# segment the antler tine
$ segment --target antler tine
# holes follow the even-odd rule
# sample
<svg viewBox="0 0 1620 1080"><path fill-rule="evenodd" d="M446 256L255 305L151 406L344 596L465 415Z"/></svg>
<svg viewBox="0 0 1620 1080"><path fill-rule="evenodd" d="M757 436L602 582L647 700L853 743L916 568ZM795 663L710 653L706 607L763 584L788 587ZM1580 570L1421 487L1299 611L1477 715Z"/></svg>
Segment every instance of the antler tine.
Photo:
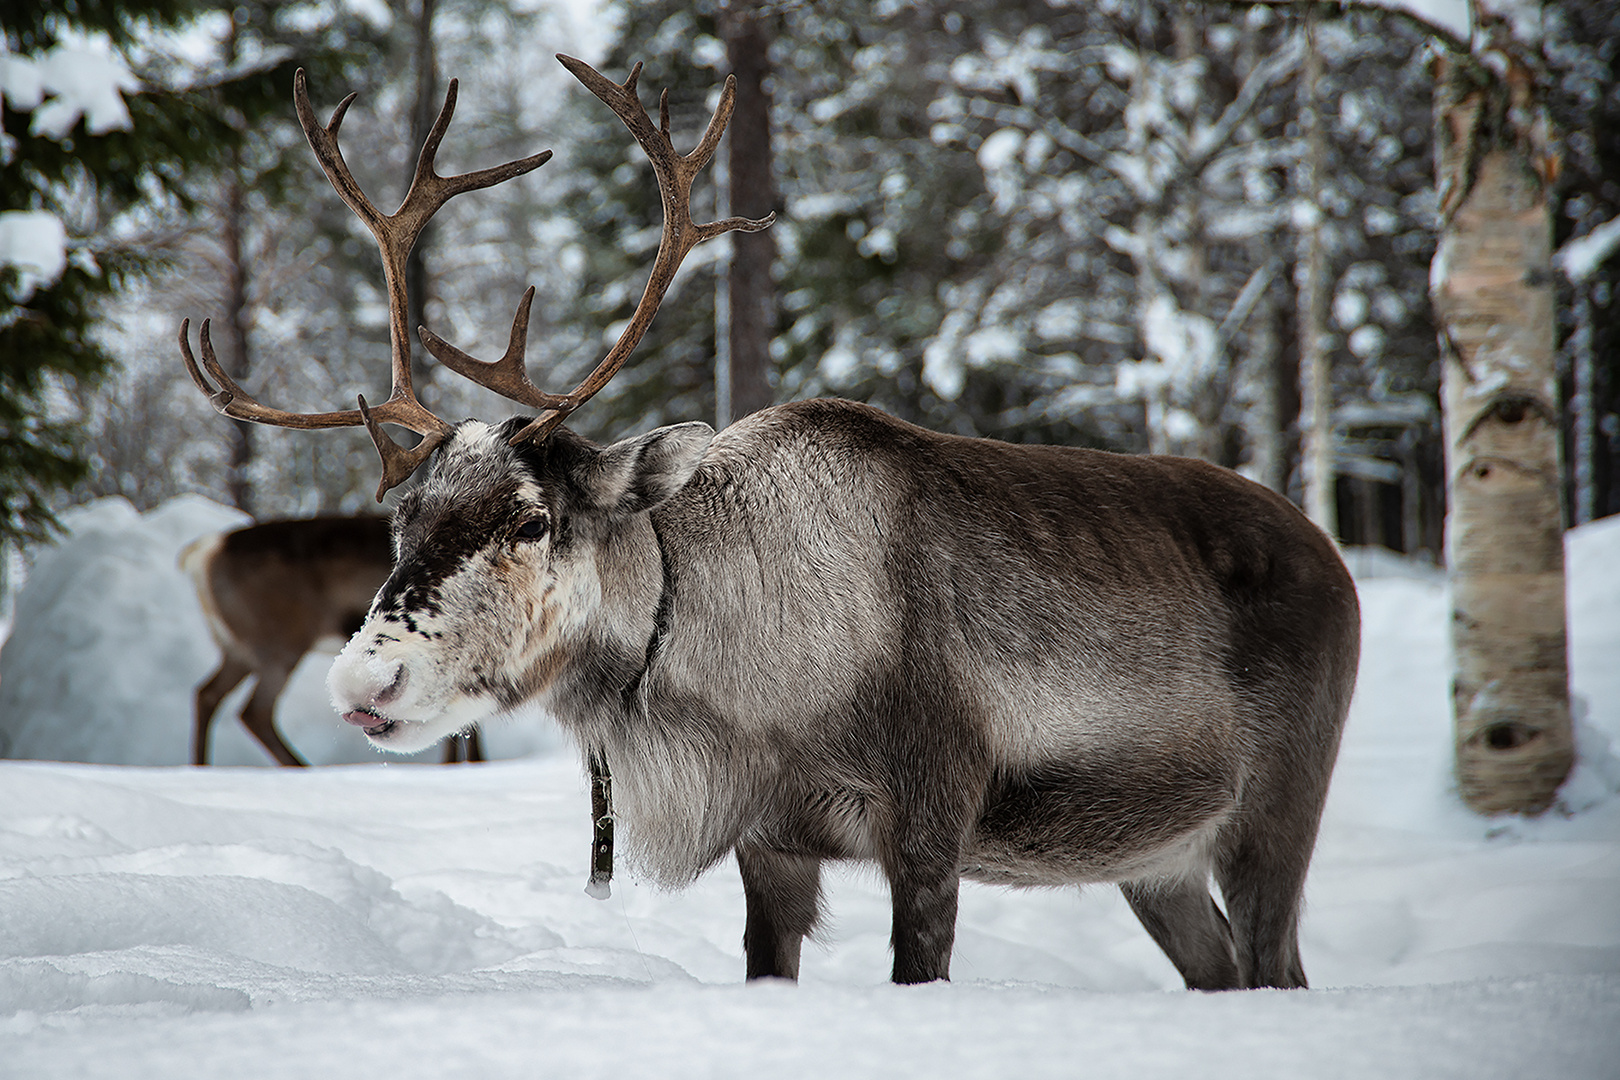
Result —
<svg viewBox="0 0 1620 1080"><path fill-rule="evenodd" d="M204 377L191 350L189 339L189 318L183 318L179 335L179 343L184 364L190 377L199 390L213 403L222 392L216 390ZM208 344L207 319L201 331L205 349L212 347Z"/></svg>
<svg viewBox="0 0 1620 1080"><path fill-rule="evenodd" d="M369 408L363 395L358 395L358 412L379 453L383 466L383 472L376 494L376 501L380 503L387 492L410 477L415 471L448 436L453 429L448 425L424 433L416 446L408 449L402 447L384 432L379 423L389 418L379 415L391 402L387 402L375 409Z"/></svg>
<svg viewBox="0 0 1620 1080"><path fill-rule="evenodd" d="M453 429L410 398L402 400L390 399L375 409L369 409L361 395L358 409L333 412L298 414L264 406L245 393L223 369L211 344L209 319L202 322L199 334L203 370L199 370L189 343L189 319L183 319L179 341L185 366L194 383L208 397L215 410L230 418L295 429L321 429L364 425L373 439L385 471L376 496L379 503L388 490L407 479ZM408 428L423 436L416 447L404 449L382 430L380 423L394 423ZM209 376L222 387L216 391L208 381Z"/></svg>
<svg viewBox="0 0 1620 1080"><path fill-rule="evenodd" d="M454 428L420 404L411 386L403 264L431 215L457 193L488 187L537 168L552 157L550 150L502 165L446 178L433 172L433 161L453 114L458 84L451 79L445 103L420 153L412 183L398 211L384 216L361 190L344 159L336 137L355 93L343 98L325 125L319 124L309 98L305 73L301 68L294 75L294 104L299 120L318 162L342 199L371 231L382 256L389 301L392 388L389 398L373 409L361 397L355 410L302 414L262 406L239 387L220 364L211 344L207 319L200 327L201 366L191 352L188 319L181 323L180 346L188 374L217 410L230 417L289 428L367 427L383 462L383 477L377 493L378 502L390 488L406 480ZM384 423L407 427L423 437L409 450L398 445L381 428Z"/></svg>
<svg viewBox="0 0 1620 1080"><path fill-rule="evenodd" d="M594 371L558 403L513 436L511 443L545 436L611 380L643 337L686 254L697 244L732 231L758 232L775 222L774 212L759 220L736 217L696 226L690 218L690 191L693 178L708 164L730 119L736 93L736 77L727 77L720 101L700 143L690 154L683 156L675 151L670 137L667 91L660 98L660 127L655 129L635 90L642 64L636 64L623 84L614 83L582 61L559 53L556 58L590 91L613 110L632 133L652 164L660 189L664 221L659 251L642 297L625 331Z"/></svg>
<svg viewBox="0 0 1620 1080"><path fill-rule="evenodd" d="M404 283L404 265L425 224L451 198L463 192L485 188L536 169L553 156L549 150L505 164L450 177L439 176L434 170L436 154L452 118L458 95L458 80L451 79L440 111L420 151L410 187L396 212L384 216L360 189L342 156L335 136L353 95L343 101L327 126L318 126L309 98L302 68L295 75L295 106L312 149L334 188L372 233L382 256L391 312L390 331L393 390L390 399L414 398L410 369L410 351Z"/></svg>
<svg viewBox="0 0 1620 1080"><path fill-rule="evenodd" d="M336 137L347 110L358 95L352 92L340 102L327 125L320 125L309 98L304 70L300 68L295 71L294 88L295 110L307 139L322 169L347 206L373 230L383 217L360 188L344 159Z"/></svg>
<svg viewBox="0 0 1620 1080"><path fill-rule="evenodd" d="M232 418L291 428L314 429L359 425L364 422L358 410L306 414L292 413L264 406L245 393L224 370L210 341L210 320L205 319L201 324L199 337L202 355L202 367L220 388L215 389L199 369L189 344L189 319L183 319L179 339L183 360L193 381L208 398L217 412ZM381 418L389 422L400 423L395 417L399 410L395 409Z"/></svg>
<svg viewBox="0 0 1620 1080"><path fill-rule="evenodd" d="M452 371L511 400L542 410L555 410L567 404L567 398L542 391L527 377L525 364L526 338L535 288L531 285L525 292L516 310L506 352L499 360L488 362L477 360L424 327L417 328L420 338L430 353Z"/></svg>
<svg viewBox="0 0 1620 1080"><path fill-rule="evenodd" d="M549 161L553 154L549 149L522 159L485 169L447 177L438 175L433 169L437 151L452 118L458 94L458 80L451 79L447 90L445 102L420 151L412 183L399 209L391 217L411 226L408 234L412 243L427 220L449 199L464 192L486 188L531 171Z"/></svg>

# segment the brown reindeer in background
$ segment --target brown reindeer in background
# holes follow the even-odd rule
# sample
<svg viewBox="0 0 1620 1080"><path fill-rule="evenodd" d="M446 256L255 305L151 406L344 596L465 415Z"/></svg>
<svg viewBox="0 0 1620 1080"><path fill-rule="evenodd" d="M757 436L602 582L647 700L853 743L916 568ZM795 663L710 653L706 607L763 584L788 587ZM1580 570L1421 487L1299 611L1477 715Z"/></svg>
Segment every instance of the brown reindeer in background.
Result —
<svg viewBox="0 0 1620 1080"><path fill-rule="evenodd" d="M181 553L181 566L191 578L212 636L222 651L221 665L196 689L191 764L208 764L211 726L223 699L250 675L256 684L239 717L245 728L280 765L306 765L281 736L274 723L274 706L302 657L328 640L346 641L363 624L372 599L391 571L392 557L388 520L372 516L334 516L266 522L199 538ZM453 738L446 744L446 762L483 760L476 731Z"/></svg>
<svg viewBox="0 0 1620 1080"><path fill-rule="evenodd" d="M452 425L424 410L411 393L402 264L420 228L446 198L535 168L545 155L446 180L431 167L456 97L452 87L401 209L383 216L358 189L336 145L347 98L321 127L297 78L296 108L322 168L380 243L392 309L394 394L379 407L301 416L259 405L224 373L203 330L200 369L182 325L183 356L196 383L225 415L296 428L366 424L384 460L382 492L432 463L396 508L394 568L328 678L338 710L380 747L409 752L523 701L543 703L616 788L624 833L651 876L678 885L734 852L745 888L747 975L796 977L802 940L819 919L821 862L834 858L875 862L890 883L895 981L947 978L961 878L1023 887L1115 882L1191 988L1305 985L1296 934L1303 885L1356 673L1360 623L1354 588L1332 542L1280 495L1205 462L941 436L848 401L807 401L765 409L720 432L688 422L599 447L558 425L613 376L644 334L683 257L697 242L771 221L691 222L690 183L715 150L735 99L732 79L696 151L674 152L665 105L655 128L634 92L639 66L619 85L575 59L559 59L625 122L651 161L664 199L663 239L643 298L621 338L591 375L567 395L541 392L523 363L531 289L519 306L505 357L484 364L424 330L422 341L444 365L536 411L535 417ZM394 444L380 424L402 425L424 436L413 451Z"/></svg>

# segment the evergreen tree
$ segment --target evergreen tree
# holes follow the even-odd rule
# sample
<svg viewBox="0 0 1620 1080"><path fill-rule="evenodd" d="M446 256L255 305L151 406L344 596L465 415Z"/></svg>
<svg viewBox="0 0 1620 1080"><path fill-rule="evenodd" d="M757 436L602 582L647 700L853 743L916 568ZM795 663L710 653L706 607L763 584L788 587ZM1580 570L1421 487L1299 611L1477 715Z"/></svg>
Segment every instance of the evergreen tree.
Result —
<svg viewBox="0 0 1620 1080"><path fill-rule="evenodd" d="M995 255L1019 240L998 230L992 193L972 152L979 139L937 116L937 102L962 54L987 35L1006 36L1042 4L858 3L812 4L785 12L777 74L777 125L785 219L777 225L782 252L784 325L776 346L783 366L781 398L833 393L872 402L900 416L944 431L1052 441L1093 441L1083 422L1030 410L1030 380L1015 367L994 373L971 368L942 386L929 378L929 350L958 332L958 312L978 302ZM1044 360L1030 359L1038 380Z"/></svg>
<svg viewBox="0 0 1620 1080"><path fill-rule="evenodd" d="M53 494L83 476L86 466L74 429L52 413L51 390L59 384L94 381L112 361L92 335L99 302L122 282L151 266L147 254L109 238L106 224L146 198L149 190L171 188L190 161L207 156L219 125L195 97L167 95L141 85L124 56L139 19L171 26L187 12L184 4L157 1L63 13L58 4L11 4L4 28L7 73L0 140L0 206L4 206L8 255L0 270L0 540L41 539L55 524L50 507Z"/></svg>
<svg viewBox="0 0 1620 1080"><path fill-rule="evenodd" d="M309 49L276 5L249 6L170 2L112 5L11 4L4 32L11 63L4 110L5 148L0 163L0 196L8 210L24 210L61 223L67 264L50 280L29 280L16 265L0 267L0 447L0 538L41 538L52 527L51 505L59 492L105 461L101 453L119 442L82 441L83 414L66 407L107 374L114 358L97 324L114 300L178 258L186 233L175 225L181 214L202 209L215 178L232 172L256 198L275 199L285 171L272 117L290 97L294 53L320 73L339 71L355 57L347 50ZM258 27L275 29L244 42L236 65L204 73L164 49L165 33L210 20L241 20L250 37ZM93 112L61 118L62 107L97 69L117 72L123 115L109 121ZM44 72L44 95L19 95L16 71ZM84 40L104 47L99 59L81 54ZM72 75L53 88L49 80L52 69ZM172 327L162 334L173 359ZM69 391L69 398L52 397L55 388Z"/></svg>
<svg viewBox="0 0 1620 1080"><path fill-rule="evenodd" d="M1563 178L1555 191L1554 246L1583 241L1620 218L1620 7L1597 0L1572 0L1547 11L1553 30L1545 47L1550 73L1548 106L1557 127L1564 133ZM1612 254L1594 265L1582 266L1572 277L1567 304L1560 304L1561 326L1568 360L1565 391L1569 521L1576 525L1620 511L1620 316L1620 258Z"/></svg>
<svg viewBox="0 0 1620 1080"><path fill-rule="evenodd" d="M1393 400L1434 385L1432 332L1423 301L1432 216L1427 210L1427 88L1413 62L1422 41L1415 33L1381 31L1372 15L1353 15L1322 24L1317 35L1323 60L1320 189L1310 198L1296 165L1306 157L1295 87L1303 50L1297 22L1268 11L1227 12L1147 2L1070 11L1054 4L1052 15L1014 40L990 38L952 68L957 82L934 106L978 143L1000 230L1013 239L989 262L981 310L967 321L959 361L988 363L1023 378L1031 355L1067 360L1070 373L1047 390L1047 409L1085 408L1119 448L1197 453L1284 486L1285 475L1275 464L1257 465L1262 437L1280 434L1298 391L1294 376L1278 385L1277 355L1298 355L1301 333L1293 326L1294 232L1306 224L1319 233L1331 326L1323 333L1337 409ZM1023 346L975 358L972 344L998 327ZM1416 410L1433 421L1433 405Z"/></svg>
<svg viewBox="0 0 1620 1080"><path fill-rule="evenodd" d="M1152 0L1094 6L1034 0L1013 4L851 3L779 6L773 32L773 130L783 212L775 228L782 313L774 344L782 400L828 392L866 400L937 429L1018 439L1193 451L1232 465L1256 460L1257 432L1270 428L1269 460L1289 458L1286 431L1297 409L1297 379L1278 379L1299 351L1292 319L1292 235L1299 205L1291 170L1301 151L1288 45L1298 37L1293 20L1271 12L1197 11ZM1414 424L1433 440L1434 344L1424 293L1432 224L1427 146L1427 85L1414 57L1422 39L1403 26L1387 34L1370 15L1333 19L1324 36L1325 176L1323 227L1334 401L1362 424L1337 461L1388 478L1388 455ZM658 216L652 178L615 148L610 118L595 117L577 210L591 264L584 301L588 325L603 333L634 305ZM713 356L713 279L699 262L622 379L619 426L709 415ZM716 4L631 3L607 66L620 78L633 60L646 60L646 97L667 84L693 132L707 116L692 98L719 85ZM1165 395L1155 421L1145 414L1167 351L1194 374Z"/></svg>

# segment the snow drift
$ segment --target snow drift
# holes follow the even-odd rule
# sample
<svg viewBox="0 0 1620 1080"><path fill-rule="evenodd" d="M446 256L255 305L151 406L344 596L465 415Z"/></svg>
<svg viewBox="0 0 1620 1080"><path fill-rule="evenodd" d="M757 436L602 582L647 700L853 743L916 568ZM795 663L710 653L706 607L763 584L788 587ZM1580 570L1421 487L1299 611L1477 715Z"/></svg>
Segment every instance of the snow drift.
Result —
<svg viewBox="0 0 1620 1080"><path fill-rule="evenodd" d="M1038 1076L1613 1077L1620 1044L1620 775L1620 519L1570 534L1571 648L1582 760L1554 811L1535 821L1475 818L1457 803L1450 778L1446 589L1437 575L1390 558L1353 553L1364 611L1363 669L1309 884L1301 947L1314 990L1189 995L1114 889L1013 891L969 884L963 891L951 985L886 986L889 901L876 874L842 868L829 873L829 926L806 952L801 986L742 986L743 893L734 867L724 865L676 895L621 877L607 904L583 895L589 837L587 786L572 753L553 746L521 759L474 767L359 765L309 770L148 768L10 761L0 767L0 1075L210 1077L626 1076L867 1075ZM189 502L140 517L113 504L84 510L55 558L37 563L0 662L0 726L15 754L154 762L182 756L191 685L214 661L173 554L193 533L231 522L220 508ZM97 620L55 610L97 597L120 618ZM316 688L308 722L341 729Z"/></svg>

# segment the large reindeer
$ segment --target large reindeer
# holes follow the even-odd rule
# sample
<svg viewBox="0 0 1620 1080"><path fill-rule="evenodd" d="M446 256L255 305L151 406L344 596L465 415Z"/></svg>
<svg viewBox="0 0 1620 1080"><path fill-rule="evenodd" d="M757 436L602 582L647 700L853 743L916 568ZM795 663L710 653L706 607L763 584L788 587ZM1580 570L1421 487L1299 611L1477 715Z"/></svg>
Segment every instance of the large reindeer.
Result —
<svg viewBox="0 0 1620 1080"><path fill-rule="evenodd" d="M400 266L423 220L450 195L532 169L545 155L454 179L437 178L431 164L454 103L454 83L401 210L384 218L356 188L334 139L348 99L321 128L298 81L297 109L323 169L380 243L393 310L393 396L380 407L300 417L257 404L224 374L202 334L204 376L180 335L191 375L225 415L301 428L366 423L380 449L386 490L431 458L429 473L398 503L394 570L328 678L337 709L380 747L411 751L521 701L539 700L614 779L626 840L653 879L679 885L735 851L745 891L747 975L796 977L802 940L817 923L823 859L875 861L891 884L894 981L947 978L960 878L1023 886L1114 882L1192 988L1305 985L1296 934L1301 892L1356 671L1360 622L1353 586L1332 543L1281 496L1208 463L941 436L848 401L806 401L763 410L717 435L703 423L681 423L601 447L558 425L611 378L643 335L684 254L699 241L771 220L692 224L689 184L714 151L733 105L732 80L698 148L683 158L671 146L666 103L656 129L636 98L637 67L621 86L571 58L558 59L626 124L652 162L664 200L663 240L645 293L626 331L591 376L566 395L543 393L527 379L523 355L531 290L518 307L505 357L484 364L424 330L423 343L447 367L537 412L533 419L446 424L411 395ZM380 430L383 421L418 431L422 443L405 451Z"/></svg>
<svg viewBox="0 0 1620 1080"><path fill-rule="evenodd" d="M302 657L332 638L347 640L363 623L371 602L393 567L388 521L374 516L334 516L268 521L202 537L185 548L179 562L192 581L207 624L221 652L220 666L195 689L191 761L195 766L208 764L211 728L225 697L250 676L255 686L238 716L244 727L280 765L301 766L307 763L282 739L274 719L276 703ZM445 762L483 760L476 730L447 740Z"/></svg>

